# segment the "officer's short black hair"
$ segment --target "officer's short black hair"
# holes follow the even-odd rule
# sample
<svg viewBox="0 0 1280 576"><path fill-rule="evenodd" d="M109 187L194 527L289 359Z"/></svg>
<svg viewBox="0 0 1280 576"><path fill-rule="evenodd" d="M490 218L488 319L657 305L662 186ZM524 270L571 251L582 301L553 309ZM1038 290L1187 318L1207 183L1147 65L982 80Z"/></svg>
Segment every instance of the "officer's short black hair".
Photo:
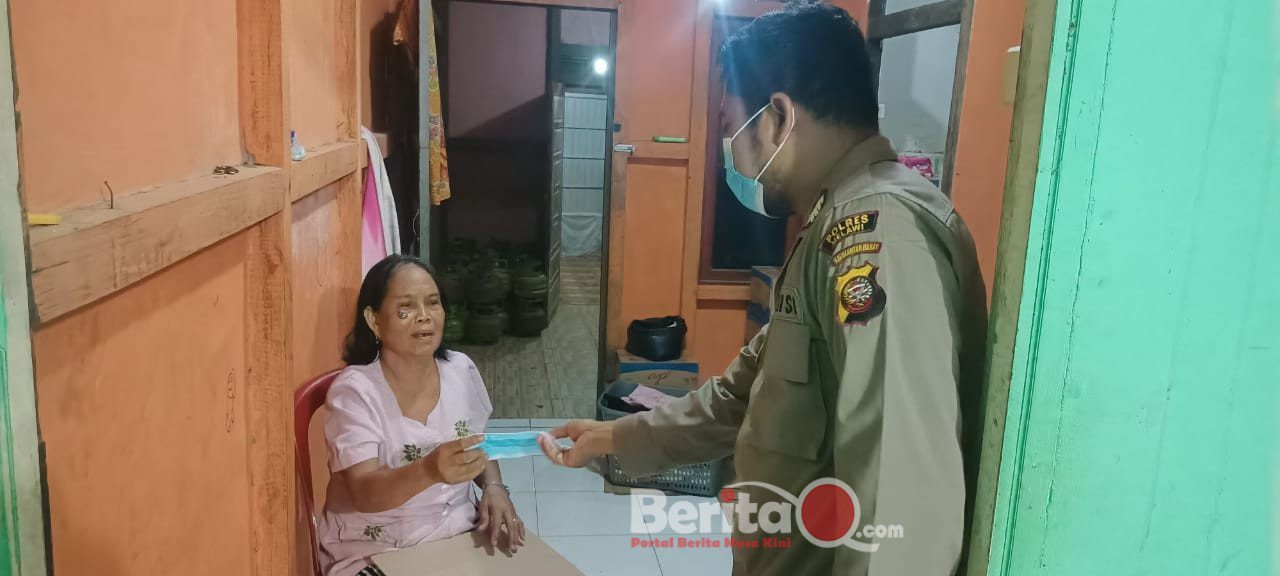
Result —
<svg viewBox="0 0 1280 576"><path fill-rule="evenodd" d="M811 0L802 0L757 18L726 41L720 52L721 76L728 93L743 100L750 113L767 105L773 93L784 92L818 119L852 127L878 129L878 102L865 40L854 19L844 9Z"/></svg>

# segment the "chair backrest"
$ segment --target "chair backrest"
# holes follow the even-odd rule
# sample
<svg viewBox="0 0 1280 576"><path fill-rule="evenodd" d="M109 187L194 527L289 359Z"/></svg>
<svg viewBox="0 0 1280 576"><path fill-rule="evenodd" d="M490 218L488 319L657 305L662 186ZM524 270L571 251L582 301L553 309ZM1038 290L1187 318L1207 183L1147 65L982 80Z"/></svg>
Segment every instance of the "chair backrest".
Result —
<svg viewBox="0 0 1280 576"><path fill-rule="evenodd" d="M312 567L316 576L322 576L319 560L319 551L316 531L317 525L311 463L310 428L312 417L325 403L329 388L341 371L334 370L313 379L295 392L294 419L295 447L295 462L299 494L298 503L300 515L304 515L312 557Z"/></svg>

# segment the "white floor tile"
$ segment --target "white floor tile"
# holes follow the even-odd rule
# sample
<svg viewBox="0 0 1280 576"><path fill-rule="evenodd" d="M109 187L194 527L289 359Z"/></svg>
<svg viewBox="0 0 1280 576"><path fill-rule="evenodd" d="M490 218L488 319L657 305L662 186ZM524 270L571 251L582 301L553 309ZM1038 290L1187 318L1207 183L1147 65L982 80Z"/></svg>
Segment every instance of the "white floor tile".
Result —
<svg viewBox="0 0 1280 576"><path fill-rule="evenodd" d="M539 534L539 520L535 495L529 491L522 493L513 493L511 496L512 501L516 508L517 513L524 522L527 532L534 534Z"/></svg>
<svg viewBox="0 0 1280 576"><path fill-rule="evenodd" d="M624 536L595 536L553 537L541 536L544 541L573 564L587 576L656 576L662 574L653 548L633 547L631 538Z"/></svg>
<svg viewBox="0 0 1280 576"><path fill-rule="evenodd" d="M590 491L599 492L603 490L604 482L601 476L582 468L569 468L558 465L544 457L532 457L535 490L539 492L577 492Z"/></svg>
<svg viewBox="0 0 1280 576"><path fill-rule="evenodd" d="M655 533L659 535L666 535L685 536L691 538L696 538L704 535L714 537L723 537L732 533L732 528L724 528L723 517L723 509L715 498L683 496L668 496L664 511L669 514L672 512L672 507L680 503L688 503L679 505L683 507L692 506L697 508L698 512L696 524L697 530L693 533L683 534L676 531L669 522L666 528ZM716 512L715 516L709 516L708 525L710 533L701 533L702 515L702 506L706 504L714 504Z"/></svg>
<svg viewBox="0 0 1280 576"><path fill-rule="evenodd" d="M597 492L536 492L540 532L544 536L631 536L631 497ZM649 536L646 532L637 536Z"/></svg>
<svg viewBox="0 0 1280 576"><path fill-rule="evenodd" d="M732 571L732 552L727 548L660 548L656 550L662 576L729 576Z"/></svg>
<svg viewBox="0 0 1280 576"><path fill-rule="evenodd" d="M533 492L535 488L534 477L534 459L546 460L541 455L530 458L519 458L507 459L498 461L503 480L513 493L520 492Z"/></svg>
<svg viewBox="0 0 1280 576"><path fill-rule="evenodd" d="M531 418L528 425L532 428L537 429L542 428L549 429L561 426L569 422L570 419Z"/></svg>
<svg viewBox="0 0 1280 576"><path fill-rule="evenodd" d="M530 426L530 419L490 419L486 425L486 429L503 428L517 428L528 429Z"/></svg>

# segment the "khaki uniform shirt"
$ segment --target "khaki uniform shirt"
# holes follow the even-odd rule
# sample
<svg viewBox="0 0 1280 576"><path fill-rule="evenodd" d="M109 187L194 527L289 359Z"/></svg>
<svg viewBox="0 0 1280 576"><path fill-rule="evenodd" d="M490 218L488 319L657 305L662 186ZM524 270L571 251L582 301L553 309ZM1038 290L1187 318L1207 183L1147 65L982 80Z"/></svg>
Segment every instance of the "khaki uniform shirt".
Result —
<svg viewBox="0 0 1280 576"><path fill-rule="evenodd" d="M735 548L733 575L796 575L945 576L957 571L966 523L966 481L961 413L979 400L986 336L985 292L970 234L944 194L915 172L899 164L888 140L878 135L854 147L833 172L775 286L770 324L744 348L723 374L677 402L618 421L614 436L617 454L625 470L636 475L734 454L737 480L769 483L798 497L811 481L829 476L849 484L860 502L858 525L902 526L902 538L857 539L881 544L876 552L814 546L793 523L790 548ZM785 501L769 490L746 488L752 503ZM761 540L770 534L745 534L735 525L736 540Z"/></svg>

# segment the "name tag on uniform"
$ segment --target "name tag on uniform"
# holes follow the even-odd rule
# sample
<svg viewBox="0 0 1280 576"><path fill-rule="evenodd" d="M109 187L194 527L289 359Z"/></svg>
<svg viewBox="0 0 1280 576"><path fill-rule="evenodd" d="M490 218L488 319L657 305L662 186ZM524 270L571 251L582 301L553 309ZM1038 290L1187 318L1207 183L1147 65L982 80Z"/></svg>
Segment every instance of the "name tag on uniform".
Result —
<svg viewBox="0 0 1280 576"><path fill-rule="evenodd" d="M776 298L773 314L771 321L784 321L803 324L802 312L802 303L798 292L795 288L789 287L784 287L779 290Z"/></svg>

